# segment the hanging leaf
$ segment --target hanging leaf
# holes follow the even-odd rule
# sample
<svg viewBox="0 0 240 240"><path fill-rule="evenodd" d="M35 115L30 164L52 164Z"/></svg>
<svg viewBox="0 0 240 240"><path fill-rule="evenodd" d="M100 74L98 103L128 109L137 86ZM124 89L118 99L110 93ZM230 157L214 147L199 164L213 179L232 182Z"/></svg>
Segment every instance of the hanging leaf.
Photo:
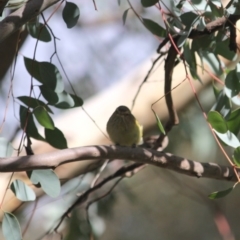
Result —
<svg viewBox="0 0 240 240"><path fill-rule="evenodd" d="M38 99L32 97L24 96L19 96L21 97L16 97L27 106L33 109L34 109L40 106L44 107L48 112L53 113L52 111L47 104L46 104L42 101Z"/></svg>
<svg viewBox="0 0 240 240"><path fill-rule="evenodd" d="M237 74L235 70L233 70L229 72L226 77L225 81L225 85L224 89L226 94L229 98L233 98L235 96L239 94L240 90L240 82L238 80Z"/></svg>
<svg viewBox="0 0 240 240"><path fill-rule="evenodd" d="M38 107L33 110L33 113L37 120L43 127L53 130L54 128L54 123L52 119L46 110L42 107Z"/></svg>
<svg viewBox="0 0 240 240"><path fill-rule="evenodd" d="M49 104L61 109L67 109L75 107L78 107L83 105L83 100L79 97L72 94L68 94L68 93L64 91L60 93L55 92L50 89L47 87L42 85L42 86L39 87L41 92L43 96L48 102Z"/></svg>
<svg viewBox="0 0 240 240"><path fill-rule="evenodd" d="M159 129L161 133L166 134L163 126L158 116L154 110L153 111L153 112L155 116L157 123Z"/></svg>
<svg viewBox="0 0 240 240"><path fill-rule="evenodd" d="M207 119L210 124L211 124L212 128L216 130L217 132L222 133L226 133L228 130L227 124L225 120L218 112L214 111L210 111L208 114Z"/></svg>
<svg viewBox="0 0 240 240"><path fill-rule="evenodd" d="M153 21L149 19L142 18L144 26L151 32L155 35L161 37L166 37L166 30L160 26L160 25Z"/></svg>
<svg viewBox="0 0 240 240"><path fill-rule="evenodd" d="M236 109L236 110L231 112L231 113L227 119L227 124L229 131L235 134L235 135L239 135L238 134L240 130L240 109Z"/></svg>
<svg viewBox="0 0 240 240"><path fill-rule="evenodd" d="M30 187L20 180L15 180L11 183L10 187L13 192L18 199L22 201L34 201L36 198L36 196L34 192Z"/></svg>
<svg viewBox="0 0 240 240"><path fill-rule="evenodd" d="M240 167L240 147L238 147L234 150L233 159L234 163L239 167Z"/></svg>
<svg viewBox="0 0 240 240"><path fill-rule="evenodd" d="M54 130L52 130L45 128L45 137L47 142L54 147L59 149L63 149L68 148L67 146L67 142L66 139L63 134L59 129L55 127Z"/></svg>
<svg viewBox="0 0 240 240"><path fill-rule="evenodd" d="M189 65L190 72L192 76L194 79L198 79L201 83L201 80L197 73L197 66L196 59L194 51L193 52L191 48L190 50L190 47L189 42L185 42L184 47L184 52L183 50L185 60L186 60Z"/></svg>
<svg viewBox="0 0 240 240"><path fill-rule="evenodd" d="M125 25L128 12L130 8L128 8L128 9L124 11L122 18L123 22L123 25Z"/></svg>
<svg viewBox="0 0 240 240"><path fill-rule="evenodd" d="M149 7L153 6L160 1L158 0L141 0L141 3L143 7Z"/></svg>
<svg viewBox="0 0 240 240"><path fill-rule="evenodd" d="M63 20L64 20L68 28L70 28L74 27L77 23L80 15L80 11L77 5L71 2L67 2L66 0L66 3L62 13Z"/></svg>
<svg viewBox="0 0 240 240"><path fill-rule="evenodd" d="M221 55L222 56L227 59L232 61L236 59L237 55L237 53L234 53L236 52L230 50L229 47L229 39L224 40L226 41L220 41L216 43L215 54Z"/></svg>
<svg viewBox="0 0 240 240"><path fill-rule="evenodd" d="M211 72L215 75L220 76L224 73L223 72L220 60L219 60L218 56L209 51L202 51L198 53L202 56L203 62L207 63L211 70Z"/></svg>
<svg viewBox="0 0 240 240"><path fill-rule="evenodd" d="M21 128L25 130L25 131L28 135L29 136L35 138L35 139L45 141L45 140L38 132L38 130L36 126L34 121L32 112L30 111L25 107L21 105L20 106L20 118Z"/></svg>
<svg viewBox="0 0 240 240"><path fill-rule="evenodd" d="M60 182L59 179L53 170L47 169L43 169L45 170L33 170L30 174L30 180L31 180L33 184L40 184L44 192L51 197L55 197L59 196L61 188Z"/></svg>
<svg viewBox="0 0 240 240"><path fill-rule="evenodd" d="M6 212L4 212L4 214L2 224L2 229L3 235L5 240L21 240L22 238L21 230L20 227L19 223L17 219L13 214Z"/></svg>
<svg viewBox="0 0 240 240"><path fill-rule="evenodd" d="M64 89L64 85L61 74L55 65L49 62L39 62L35 60L30 59L24 56L24 60L25 66L30 75L38 81L56 92L62 92Z"/></svg>
<svg viewBox="0 0 240 240"><path fill-rule="evenodd" d="M224 9L221 3L218 1L210 0L212 1L208 1L209 7L210 5L212 15L216 17L222 17L224 14Z"/></svg>
<svg viewBox="0 0 240 240"><path fill-rule="evenodd" d="M237 135L235 135L229 131L228 131L225 133L220 133L215 130L214 131L219 138L227 145L231 147L236 148L240 146L240 143L237 137L235 136Z"/></svg>
<svg viewBox="0 0 240 240"><path fill-rule="evenodd" d="M211 193L208 197L211 199L215 199L224 197L230 193L234 188L235 186L232 187L222 191L218 191Z"/></svg>
<svg viewBox="0 0 240 240"><path fill-rule="evenodd" d="M226 119L228 118L231 113L231 109L230 102L229 98L227 97L223 90L221 90L217 97L216 103L214 105L211 110L213 111L214 110L218 112Z"/></svg>
<svg viewBox="0 0 240 240"><path fill-rule="evenodd" d="M32 37L44 42L50 42L51 40L51 36L47 28L44 24L35 22L28 22L26 25L29 33Z"/></svg>

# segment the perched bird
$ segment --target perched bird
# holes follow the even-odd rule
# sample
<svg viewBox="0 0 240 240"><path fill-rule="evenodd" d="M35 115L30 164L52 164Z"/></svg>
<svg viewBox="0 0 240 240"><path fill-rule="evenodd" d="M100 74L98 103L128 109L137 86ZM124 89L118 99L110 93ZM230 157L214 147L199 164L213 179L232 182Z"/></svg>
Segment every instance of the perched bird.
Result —
<svg viewBox="0 0 240 240"><path fill-rule="evenodd" d="M142 127L138 122L131 112L128 107L124 106L119 106L114 112L109 119L107 123L107 131L110 138L112 142L119 145L126 146L134 146L140 143L142 139Z"/></svg>

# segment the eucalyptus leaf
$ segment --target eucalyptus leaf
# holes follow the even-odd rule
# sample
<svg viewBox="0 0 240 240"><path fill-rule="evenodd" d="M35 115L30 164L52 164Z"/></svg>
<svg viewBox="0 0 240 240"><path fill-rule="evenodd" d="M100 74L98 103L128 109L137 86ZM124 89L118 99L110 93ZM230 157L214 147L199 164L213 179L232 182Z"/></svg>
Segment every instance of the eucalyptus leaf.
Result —
<svg viewBox="0 0 240 240"><path fill-rule="evenodd" d="M236 148L240 146L240 143L238 139L235 134L234 134L229 131L228 131L225 133L220 133L215 130L214 131L216 134L221 140L222 141L227 145L235 149Z"/></svg>
<svg viewBox="0 0 240 240"><path fill-rule="evenodd" d="M123 22L123 25L125 25L128 12L130 9L129 7L128 9L124 11L122 18Z"/></svg>
<svg viewBox="0 0 240 240"><path fill-rule="evenodd" d="M59 129L55 127L54 130L52 130L45 128L45 137L48 143L54 147L60 149L64 149L68 147L66 139L64 135Z"/></svg>
<svg viewBox="0 0 240 240"><path fill-rule="evenodd" d="M234 188L235 187L230 187L232 188L229 188L225 190L221 191L217 191L212 193L208 196L210 199L214 199L221 198L226 196L230 193L231 193Z"/></svg>
<svg viewBox="0 0 240 240"><path fill-rule="evenodd" d="M229 98L233 98L234 96L238 95L238 94L240 90L240 83L238 79L237 74L235 70L230 71L227 75L227 76L225 80L225 85L224 90L226 94Z"/></svg>
<svg viewBox="0 0 240 240"><path fill-rule="evenodd" d="M46 110L42 107L38 107L33 110L33 113L37 120L43 127L53 130L54 128L54 123L52 119Z"/></svg>
<svg viewBox="0 0 240 240"><path fill-rule="evenodd" d="M55 198L55 197L59 196L61 188L60 182L59 179L53 170L49 169L45 169L43 170L33 170L30 175L30 180L31 180L33 184L40 184L44 192L51 197Z"/></svg>
<svg viewBox="0 0 240 240"><path fill-rule="evenodd" d="M27 111L29 110L25 107L21 105L20 106L20 118L21 128L25 130L25 131L28 135L29 136L35 138L35 139L45 141L45 140L39 133L34 121L33 114L31 111Z"/></svg>
<svg viewBox="0 0 240 240"><path fill-rule="evenodd" d="M47 104L46 104L42 101L38 99L32 97L24 96L19 96L21 97L16 97L27 106L34 109L35 108L41 106L45 108L48 112L53 113L52 111Z"/></svg>
<svg viewBox="0 0 240 240"><path fill-rule="evenodd" d="M75 3L65 1L65 6L62 13L63 20L64 20L68 28L70 28L74 27L77 23L80 16L80 11L78 7Z"/></svg>
<svg viewBox="0 0 240 240"><path fill-rule="evenodd" d="M152 112L154 113L157 123L158 127L161 133L166 134L163 126L158 116L155 111Z"/></svg>
<svg viewBox="0 0 240 240"><path fill-rule="evenodd" d="M239 167L240 167L240 147L237 147L234 151L233 156L233 160L235 164Z"/></svg>
<svg viewBox="0 0 240 240"><path fill-rule="evenodd" d="M214 129L220 133L226 133L228 130L227 124L225 120L218 112L214 111L210 111L208 114L207 119L209 123L210 123L213 128Z"/></svg>
<svg viewBox="0 0 240 240"><path fill-rule="evenodd" d="M19 223L17 219L13 214L8 212L4 212L4 214L2 224L2 229L3 235L5 240L22 240L22 236L20 227Z"/></svg>
<svg viewBox="0 0 240 240"><path fill-rule="evenodd" d="M47 25L41 24L43 23L39 23L33 22L35 23L29 22L26 25L29 33L32 37L44 42L50 42L51 40L51 36L46 26Z"/></svg>
<svg viewBox="0 0 240 240"><path fill-rule="evenodd" d="M141 3L143 7L149 7L153 6L160 1L158 0L141 0Z"/></svg>
<svg viewBox="0 0 240 240"><path fill-rule="evenodd" d="M39 87L41 92L43 96L48 102L48 104L52 105L58 108L65 109L73 108L74 107L78 107L83 105L83 100L79 97L75 95L71 94L69 94L65 91L64 91L60 93L55 92L49 88L43 85Z"/></svg>
<svg viewBox="0 0 240 240"><path fill-rule="evenodd" d="M238 134L240 130L240 109L235 109L237 110L232 111L230 115L228 116L227 120L227 124L229 131L235 134L235 135L239 135Z"/></svg>
<svg viewBox="0 0 240 240"><path fill-rule="evenodd" d="M15 180L11 183L10 188L18 199L22 201L34 201L36 198L36 196L33 190L27 185L22 181L17 179L18 180Z"/></svg>
<svg viewBox="0 0 240 240"><path fill-rule="evenodd" d="M142 18L144 26L151 32L155 35L159 37L166 37L166 30L158 24L155 22L149 19L143 18Z"/></svg>
<svg viewBox="0 0 240 240"><path fill-rule="evenodd" d="M220 60L219 59L216 55L211 52L207 51L201 51L201 53L200 54L203 59L204 62L207 63L211 70L211 72L215 75L220 76L224 73L223 72Z"/></svg>
<svg viewBox="0 0 240 240"><path fill-rule="evenodd" d="M61 75L59 71L55 65L49 62L39 62L35 60L24 57L24 60L25 66L30 75L38 81L51 89L56 92L61 92L64 90L64 86L63 81Z"/></svg>

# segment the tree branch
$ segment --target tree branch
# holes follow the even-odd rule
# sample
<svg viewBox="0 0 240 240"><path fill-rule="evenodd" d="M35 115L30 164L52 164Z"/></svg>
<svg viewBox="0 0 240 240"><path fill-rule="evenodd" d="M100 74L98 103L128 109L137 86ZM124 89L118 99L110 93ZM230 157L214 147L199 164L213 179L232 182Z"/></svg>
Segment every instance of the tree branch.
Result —
<svg viewBox="0 0 240 240"><path fill-rule="evenodd" d="M0 42L1 42L8 37L17 30L19 29L26 23L33 18L39 15L40 13L54 4L60 1L61 0L30 0L20 8L12 13L3 20L0 23Z"/></svg>
<svg viewBox="0 0 240 240"><path fill-rule="evenodd" d="M97 146L90 146L59 150L51 153L27 156L4 158L0 158L0 172L14 172L38 169L44 169L55 168L60 165L72 162L84 160L118 159L125 160L127 159L139 163L149 164L175 171L186 175L198 177L203 177L222 180L233 181L237 181L233 168L231 167L219 165L215 163L203 163L194 161L167 153L161 152L154 150L137 147L137 148L113 146L108 146L101 145Z"/></svg>

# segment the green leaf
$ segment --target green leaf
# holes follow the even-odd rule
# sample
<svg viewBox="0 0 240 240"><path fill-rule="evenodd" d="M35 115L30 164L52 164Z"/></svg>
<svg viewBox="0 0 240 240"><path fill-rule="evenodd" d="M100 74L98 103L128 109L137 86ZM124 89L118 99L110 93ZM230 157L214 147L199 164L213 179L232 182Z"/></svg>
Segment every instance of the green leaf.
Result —
<svg viewBox="0 0 240 240"><path fill-rule="evenodd" d="M70 28L74 27L77 23L80 15L80 11L77 5L71 2L67 2L66 0L66 3L62 13L63 20L64 20L68 28Z"/></svg>
<svg viewBox="0 0 240 240"><path fill-rule="evenodd" d="M66 93L68 92L63 91L62 93L58 93L58 99L59 99L57 103L56 102L55 107L62 109L66 109L73 108L75 105L74 101L70 94Z"/></svg>
<svg viewBox="0 0 240 240"><path fill-rule="evenodd" d="M236 71L234 70L230 71L227 75L227 76L225 80L225 87L224 89L226 94L229 98L233 98L234 96L238 95L238 94L240 90L240 85L238 80Z"/></svg>
<svg viewBox="0 0 240 240"><path fill-rule="evenodd" d="M227 145L231 147L236 148L240 146L240 143L238 139L235 135L236 134L234 134L229 131L228 131L225 133L220 133L215 130L214 131L219 138Z"/></svg>
<svg viewBox="0 0 240 240"><path fill-rule="evenodd" d="M38 62L35 60L29 59L31 58L24 57L24 63L27 70L30 75L34 78L38 80L38 79L42 79L41 78L39 70L39 62Z"/></svg>
<svg viewBox="0 0 240 240"><path fill-rule="evenodd" d="M123 25L125 25L128 12L130 8L128 8L128 9L124 11L122 18L123 22Z"/></svg>
<svg viewBox="0 0 240 240"><path fill-rule="evenodd" d="M153 111L153 112L155 116L157 123L159 129L161 133L166 134L163 126L158 116L154 110Z"/></svg>
<svg viewBox="0 0 240 240"><path fill-rule="evenodd" d="M79 107L83 105L83 100L79 97L73 94L70 94L70 95L72 98L74 102L74 107Z"/></svg>
<svg viewBox="0 0 240 240"><path fill-rule="evenodd" d="M40 86L39 87L40 91L43 96L48 102L49 105L55 105L59 100L58 93L57 93L48 87L49 86L42 85Z"/></svg>
<svg viewBox="0 0 240 240"><path fill-rule="evenodd" d="M56 66L54 64L47 62L39 62L35 60L30 59L26 57L24 57L25 66L30 75L36 79L38 81L44 85L47 86L56 92L62 92L64 89L64 84L60 73Z"/></svg>
<svg viewBox="0 0 240 240"><path fill-rule="evenodd" d="M12 155L13 149L13 148L10 142L8 142L5 138L1 137L0 138L0 157L8 157Z"/></svg>
<svg viewBox="0 0 240 240"><path fill-rule="evenodd" d="M153 6L160 1L158 0L141 0L141 3L143 7L149 7Z"/></svg>
<svg viewBox="0 0 240 240"><path fill-rule="evenodd" d="M233 156L233 160L235 164L239 167L240 167L240 147L237 147L234 151Z"/></svg>
<svg viewBox="0 0 240 240"><path fill-rule="evenodd" d="M193 12L185 12L187 13L183 13L180 17L180 18L182 22L186 27L188 29L192 28L194 23L200 18L199 15L198 15Z"/></svg>
<svg viewBox="0 0 240 240"><path fill-rule="evenodd" d="M59 196L61 188L60 182L59 179L53 170L47 169L43 170L33 170L31 173L30 180L31 180L33 184L38 184L39 182L44 192L51 197L55 198L55 197Z"/></svg>
<svg viewBox="0 0 240 240"><path fill-rule="evenodd" d="M230 50L229 47L229 39L224 40L226 41L221 41L216 43L215 54L216 54L220 55L229 60L233 60L232 61L236 59L237 55L235 52Z"/></svg>
<svg viewBox="0 0 240 240"><path fill-rule="evenodd" d="M45 137L48 143L54 147L59 149L63 149L68 148L66 139L65 138L63 134L59 129L55 127L54 130L46 129L45 127Z"/></svg>
<svg viewBox="0 0 240 240"><path fill-rule="evenodd" d="M222 91L221 91L217 85L213 82L212 85L214 94L216 99L218 98Z"/></svg>
<svg viewBox="0 0 240 240"><path fill-rule="evenodd" d="M38 99L32 97L24 96L19 96L21 97L16 97L27 106L34 109L35 108L39 107L40 106L44 107L48 112L53 113L51 109L49 108L47 104L46 104L42 101Z"/></svg>
<svg viewBox="0 0 240 240"><path fill-rule="evenodd" d="M38 107L33 110L33 113L37 120L43 127L53 130L54 128L54 123L52 119L46 110L42 107Z"/></svg>
<svg viewBox="0 0 240 240"><path fill-rule="evenodd" d="M178 39L177 42L177 46L180 48L185 44L191 31L192 31L192 28L191 28L189 29L187 30L189 31L183 31L181 35Z"/></svg>
<svg viewBox="0 0 240 240"><path fill-rule="evenodd" d="M40 40L44 42L50 42L51 40L51 36L47 28L44 24L36 22L29 22L25 25L27 25L27 29L29 33L32 37Z"/></svg>
<svg viewBox="0 0 240 240"><path fill-rule="evenodd" d="M208 114L208 115L207 119L210 124L211 124L212 128L216 130L217 132L222 133L226 133L228 131L227 124L225 120L218 112L214 111L210 111Z"/></svg>
<svg viewBox="0 0 240 240"><path fill-rule="evenodd" d="M72 94L68 94L68 93L64 91L60 93L57 93L45 86L39 86L40 90L43 96L48 102L49 104L61 109L67 109L75 107L78 107L83 105L83 100L79 97Z"/></svg>
<svg viewBox="0 0 240 240"><path fill-rule="evenodd" d="M205 17L203 16L202 15L199 19L199 20L196 27L198 29L196 30L203 31L204 31L206 27Z"/></svg>
<svg viewBox="0 0 240 240"><path fill-rule="evenodd" d="M184 46L184 52L183 50L185 60L186 60L189 65L190 72L192 76L194 79L198 79L201 83L201 80L198 75L197 72L197 65L196 61L195 54L190 47L189 42L186 42Z"/></svg>
<svg viewBox="0 0 240 240"><path fill-rule="evenodd" d="M210 5L212 15L216 17L222 17L224 13L224 10L222 4L218 1L210 0L212 1L208 1L209 7Z"/></svg>
<svg viewBox="0 0 240 240"><path fill-rule="evenodd" d="M208 51L202 51L198 53L201 55L201 56L204 62L207 63L207 64L210 68L212 73L218 76L221 76L223 73L222 67L220 62L217 56L217 55L214 54Z"/></svg>
<svg viewBox="0 0 240 240"><path fill-rule="evenodd" d="M18 180L14 180L11 184L10 187L13 192L18 199L22 201L34 201L36 198L35 192L27 185L23 182L22 181L17 179Z"/></svg>
<svg viewBox="0 0 240 240"><path fill-rule="evenodd" d="M208 197L211 199L215 199L224 197L230 193L234 188L234 186L232 187L222 191L218 191L211 193Z"/></svg>
<svg viewBox="0 0 240 240"><path fill-rule="evenodd" d="M21 127L24 131L25 128L25 132L31 137L36 138L34 139L45 141L45 140L38 132L38 130L36 126L34 121L32 112L30 111L25 107L21 105L20 106L20 119Z"/></svg>
<svg viewBox="0 0 240 240"><path fill-rule="evenodd" d="M216 102L212 108L211 110L214 110L221 113L222 116L226 118L230 115L231 111L230 101L229 99L222 90L221 90L217 97L217 101Z"/></svg>
<svg viewBox="0 0 240 240"><path fill-rule="evenodd" d="M155 22L149 19L143 18L142 18L144 26L151 32L155 35L161 37L166 37L166 30L159 25Z"/></svg>
<svg viewBox="0 0 240 240"><path fill-rule="evenodd" d="M3 235L5 240L21 240L22 238L21 230L20 227L19 223L17 219L13 214L6 212L4 212L4 214L2 224L2 229Z"/></svg>
<svg viewBox="0 0 240 240"><path fill-rule="evenodd" d="M227 124L229 131L235 134L235 135L239 135L238 134L240 130L240 109L236 109L235 111L232 111L230 115L227 119Z"/></svg>
<svg viewBox="0 0 240 240"><path fill-rule="evenodd" d="M203 36L200 38L194 38L192 41L192 50L198 53L199 57L203 57L201 55L201 53L204 49L206 52L206 50L210 51L214 50L215 40L213 36L211 35L205 35L207 36Z"/></svg>

